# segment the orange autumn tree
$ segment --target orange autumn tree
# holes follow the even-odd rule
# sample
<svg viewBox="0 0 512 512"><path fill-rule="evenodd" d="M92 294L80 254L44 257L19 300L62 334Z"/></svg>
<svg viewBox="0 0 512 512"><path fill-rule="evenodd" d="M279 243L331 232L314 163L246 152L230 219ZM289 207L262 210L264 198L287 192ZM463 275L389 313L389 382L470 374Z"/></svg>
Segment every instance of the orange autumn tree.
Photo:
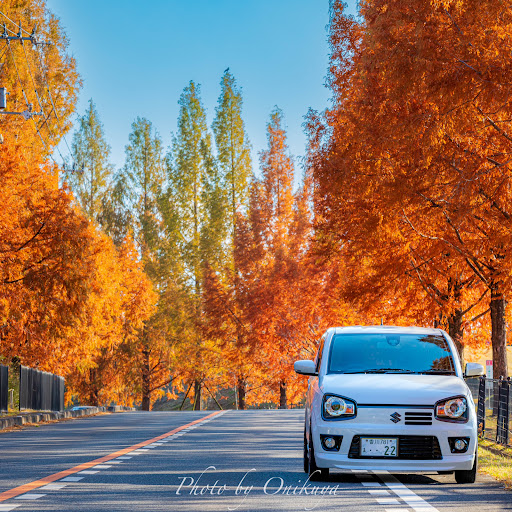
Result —
<svg viewBox="0 0 512 512"><path fill-rule="evenodd" d="M138 255L126 246L118 252L108 238L78 210L68 188L58 189L58 169L49 163L49 155L69 128L79 84L74 60L66 53L68 43L58 21L47 9L43 0L7 1L2 3L7 29L12 36L20 30L11 20L19 21L26 36L37 25L36 39L52 44L37 47L26 41L4 41L0 74L1 82L8 90L8 111L42 112L45 116L0 115L0 130L5 142L0 147L0 195L2 202L0 213L0 359L6 362L13 361L66 376L69 397L73 394L82 400L103 403L129 396L131 400L141 390L128 379L121 380L121 368L114 368L120 359L112 361L111 370L103 375L99 387L89 377L101 369L102 356L119 350L121 342L128 343L152 310L153 292L140 268Z"/></svg>
<svg viewBox="0 0 512 512"><path fill-rule="evenodd" d="M141 401L142 397L141 367L143 362L140 347L138 341L145 322L154 311L156 296L149 280L143 271L139 256L131 239L126 239L120 248L116 249L108 236L98 234L94 282L88 301L86 312L67 334L70 339L76 337L84 342L90 340L89 359L70 375L69 383L70 393L83 402L93 405L107 405L113 402L126 405L132 405Z"/></svg>
<svg viewBox="0 0 512 512"><path fill-rule="evenodd" d="M287 147L282 112L277 109L272 112L267 135L269 148L260 154L262 178L253 182L249 210L246 218L240 218L235 240L241 284L239 293L242 298L243 323L250 346L248 350L254 363L250 381L255 391L248 396L249 403L268 401L278 403L281 408L287 408L289 403L297 403L303 395L305 382L293 372L293 362L304 357L314 358L317 342L326 328L344 323L347 319L348 308L336 296L335 273L333 268L327 269L310 250L313 231L313 218L311 208L311 180L307 177L297 192L293 191L295 169Z"/></svg>
<svg viewBox="0 0 512 512"><path fill-rule="evenodd" d="M19 112L32 110L49 114L54 105L60 115L60 127L55 115L47 118L33 117L26 120L20 115L0 115L0 130L5 142L0 148L0 196L3 202L0 217L0 262L1 284L0 296L1 314L0 352L8 360L16 356L24 364L30 364L55 371L63 364L65 371L80 358L81 347L67 343L62 334L80 312L86 300L89 283L87 276L91 267L91 244L94 236L84 218L73 210L69 193L57 189L56 170L45 161L47 154L59 141L63 130L67 129L69 116L73 110L79 83L74 61L66 53L67 41L56 19L46 11L45 3L32 1L2 3L2 11L7 17L20 23L23 29L39 27L38 38L53 43L42 48L18 40L4 41L0 78L9 93L8 110ZM6 19L6 26L11 35L18 32L14 24Z"/></svg>
<svg viewBox="0 0 512 512"><path fill-rule="evenodd" d="M425 297L435 308L418 308L418 318L441 319L442 324L461 335L466 314L475 322L486 309L482 300L490 294L494 352L498 373L504 373L504 292L508 287L507 212L501 203L506 197L506 164L499 156L506 154L508 142L489 112L506 112L508 90L497 79L483 78L477 71L482 64L488 73L505 73L499 51L506 52L509 25L506 7L488 3L424 2L391 2L369 1L361 4L360 22L344 15L341 3L335 1L331 26L332 60L330 82L335 100L333 109L325 113L326 135L321 149L316 156L317 208L324 224L324 243L355 259L359 254L373 278L389 286L390 277L402 280L402 297ZM504 37L493 39L486 27L490 22ZM386 269L403 269L386 276ZM472 34L471 42L465 34L469 26Z"/></svg>

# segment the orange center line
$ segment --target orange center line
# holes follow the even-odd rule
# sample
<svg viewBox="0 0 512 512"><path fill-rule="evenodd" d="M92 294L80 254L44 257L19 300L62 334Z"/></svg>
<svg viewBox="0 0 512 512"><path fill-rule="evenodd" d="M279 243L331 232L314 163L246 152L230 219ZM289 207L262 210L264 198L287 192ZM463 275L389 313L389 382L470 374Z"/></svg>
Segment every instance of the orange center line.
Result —
<svg viewBox="0 0 512 512"><path fill-rule="evenodd" d="M220 413L222 411L216 411L204 417L179 427L173 430L159 436L112 453L103 457L76 466L71 468L48 476L43 478L14 488L6 491L0 494L0 502L4 501L58 480L65 477L87 469L101 463L109 461L116 458L163 439L191 426L202 422Z"/></svg>

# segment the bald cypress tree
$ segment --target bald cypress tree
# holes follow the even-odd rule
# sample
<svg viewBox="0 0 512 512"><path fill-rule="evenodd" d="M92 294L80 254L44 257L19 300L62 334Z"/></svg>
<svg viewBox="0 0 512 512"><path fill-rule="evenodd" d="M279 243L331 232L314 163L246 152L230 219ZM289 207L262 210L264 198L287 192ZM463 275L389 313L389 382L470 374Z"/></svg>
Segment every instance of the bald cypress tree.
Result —
<svg viewBox="0 0 512 512"><path fill-rule="evenodd" d="M250 143L245 128L242 116L243 97L240 89L228 68L224 73L221 82L221 91L218 101L213 127L218 157L218 162L224 184L224 189L226 205L226 219L228 224L229 244L230 249L228 258L227 275L223 280L230 289L227 294L232 298L229 308L226 308L228 321L232 324L235 335L231 343L232 352L241 355L244 343L242 325L240 319L240 308L237 302L240 300L238 271L236 260L234 256L234 244L237 214L244 212L247 208L249 193L249 182L252 172L252 167L250 151ZM233 369L236 375L238 400L238 405L240 409L245 409L246 381L246 375L243 356L235 358Z"/></svg>
<svg viewBox="0 0 512 512"><path fill-rule="evenodd" d="M206 113L200 97L200 86L192 81L184 89L179 101L180 107L177 132L173 137L171 151L167 158L168 187L163 208L165 214L168 236L175 241L167 246L175 253L180 262L176 267L180 274L175 277L186 296L188 305L181 301L181 306L189 315L184 321L183 332L188 339L183 340L186 353L184 364L188 378L194 383L194 409L201 409L201 391L209 369L206 358L208 340L204 339L202 332L202 311L204 272L206 266L220 267L223 257L223 242L225 238L225 215L223 186L220 178L216 160L212 152L211 136L208 130Z"/></svg>
<svg viewBox="0 0 512 512"><path fill-rule="evenodd" d="M65 172L64 179L70 186L83 211L93 220L101 223L102 204L105 198L113 171L113 166L109 161L111 148L106 141L103 126L101 122L93 100L90 98L88 107L84 115L78 118L78 130L74 133L72 143L72 154L75 169Z"/></svg>

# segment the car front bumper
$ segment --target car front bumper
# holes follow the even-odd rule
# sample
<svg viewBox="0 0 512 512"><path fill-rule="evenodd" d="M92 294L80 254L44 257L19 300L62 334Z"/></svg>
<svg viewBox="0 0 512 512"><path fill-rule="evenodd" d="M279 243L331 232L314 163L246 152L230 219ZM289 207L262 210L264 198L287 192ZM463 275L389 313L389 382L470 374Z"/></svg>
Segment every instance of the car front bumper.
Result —
<svg viewBox="0 0 512 512"><path fill-rule="evenodd" d="M368 424L344 421L339 422L329 421L320 421L312 430L316 462L319 468L328 468L417 472L464 470L470 470L473 466L477 443L476 428L473 423L457 424L442 422L434 420L433 425L425 427L416 426L372 424ZM423 456L416 453L407 455L401 454L400 445L398 451L398 457L373 458L361 458L357 446L357 436L364 437L382 436L408 439L431 440L435 438L438 443L436 452L430 457L428 452ZM343 436L339 451L326 451L321 445L320 434ZM448 437L462 437L469 438L469 445L466 453L451 453Z"/></svg>

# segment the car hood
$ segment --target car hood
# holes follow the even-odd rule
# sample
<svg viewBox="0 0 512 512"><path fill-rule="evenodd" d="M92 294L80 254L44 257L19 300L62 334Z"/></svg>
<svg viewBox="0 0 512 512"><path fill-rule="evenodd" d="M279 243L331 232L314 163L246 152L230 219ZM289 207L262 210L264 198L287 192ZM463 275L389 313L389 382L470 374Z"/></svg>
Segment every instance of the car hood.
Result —
<svg viewBox="0 0 512 512"><path fill-rule="evenodd" d="M468 389L464 381L456 376L449 376L406 374L337 374L335 375L325 375L319 383L320 389L324 394L329 393L337 394L355 400L357 404L424 405L433 405L439 400L458 395L468 395Z"/></svg>

